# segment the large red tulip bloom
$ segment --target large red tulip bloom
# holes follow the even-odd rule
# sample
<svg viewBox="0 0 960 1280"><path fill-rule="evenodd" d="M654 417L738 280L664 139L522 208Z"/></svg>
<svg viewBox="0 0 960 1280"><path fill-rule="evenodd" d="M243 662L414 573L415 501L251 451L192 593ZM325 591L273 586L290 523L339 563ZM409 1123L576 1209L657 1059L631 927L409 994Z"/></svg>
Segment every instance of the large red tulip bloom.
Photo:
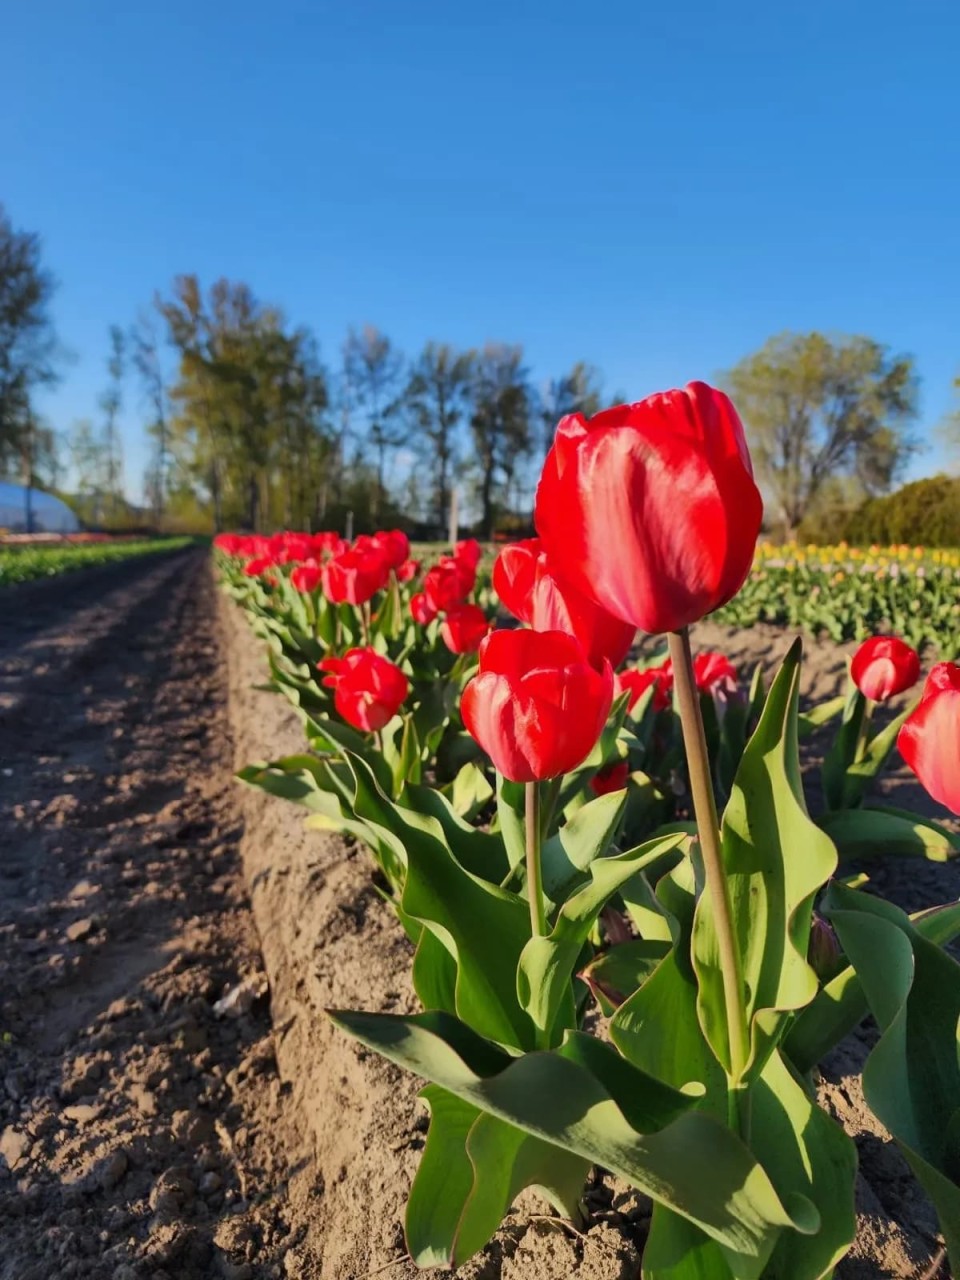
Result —
<svg viewBox="0 0 960 1280"><path fill-rule="evenodd" d="M560 583L552 572L540 539L525 539L503 548L493 567L493 585L501 601L519 620L528 624L535 631L559 630L567 632L578 639L592 662L599 666L605 658L616 668L627 655L636 635L636 626L612 615L594 600L568 583Z"/></svg>
<svg viewBox="0 0 960 1280"><path fill-rule="evenodd" d="M387 724L397 712L409 692L409 684L405 675L389 660L368 647L351 649L342 657L327 657L318 664L320 670L328 672L322 684L335 690L334 700L337 711L348 723L364 731L375 731Z"/></svg>
<svg viewBox="0 0 960 1280"><path fill-rule="evenodd" d="M413 595L410 600L410 610L413 620L420 625L426 626L437 617L438 611L428 600L425 594L421 592Z"/></svg>
<svg viewBox="0 0 960 1280"><path fill-rule="evenodd" d="M537 489L535 521L555 573L618 617L649 633L676 631L702 618L735 596L750 570L762 516L762 499L756 485L740 419L727 395L696 381L684 389L658 393L638 403L613 407L589 419L577 413L561 419Z"/></svg>
<svg viewBox="0 0 960 1280"><path fill-rule="evenodd" d="M320 565L311 560L301 564L292 570L290 577L291 583L296 590L303 593L311 593L317 590L321 581L322 571Z"/></svg>
<svg viewBox="0 0 960 1280"><path fill-rule="evenodd" d="M443 557L427 571L423 583L423 591L431 606L437 611L449 609L453 605L463 602L473 589L476 575L475 570L464 562L459 562L452 557Z"/></svg>
<svg viewBox="0 0 960 1280"><path fill-rule="evenodd" d="M483 555L482 545L475 539L471 538L457 542L454 548L453 557L459 562L466 565L472 570L476 569Z"/></svg>
<svg viewBox="0 0 960 1280"><path fill-rule="evenodd" d="M920 674L920 660L916 651L898 637L872 637L863 642L852 659L851 676L859 691L871 701L882 702L910 688L918 681Z"/></svg>
<svg viewBox="0 0 960 1280"><path fill-rule="evenodd" d="M460 604L449 607L441 627L441 635L448 648L456 654L476 651L490 629L490 622L480 607L473 604Z"/></svg>
<svg viewBox="0 0 960 1280"><path fill-rule="evenodd" d="M898 745L901 755L931 796L956 814L960 815L960 665L944 662L934 666L927 679L919 706L908 718L899 732Z"/></svg>
<svg viewBox="0 0 960 1280"><path fill-rule="evenodd" d="M403 531L396 530L381 531L373 535L372 540L373 545L379 549L390 568L398 570L409 557L410 547L409 539Z"/></svg>
<svg viewBox="0 0 960 1280"><path fill-rule="evenodd" d="M460 706L464 725L491 758L498 771L509 780L524 782L547 779L569 772L582 762L596 743L609 715L613 694L613 675L608 661L599 672L588 660L579 643L565 632L497 631L490 633L480 646L478 674L466 685Z"/></svg>
<svg viewBox="0 0 960 1280"><path fill-rule="evenodd" d="M322 567L322 584L325 595L333 604L348 603L356 606L364 603L386 586L389 579L390 567L379 549L370 545L363 547L354 547L328 560Z"/></svg>
<svg viewBox="0 0 960 1280"><path fill-rule="evenodd" d="M628 709L632 711L643 695L652 686L654 690L652 704L654 712L663 711L671 705L674 678L671 664L669 660L660 666L648 668L644 670L630 670L616 674L616 690L618 694L625 691L629 692Z"/></svg>

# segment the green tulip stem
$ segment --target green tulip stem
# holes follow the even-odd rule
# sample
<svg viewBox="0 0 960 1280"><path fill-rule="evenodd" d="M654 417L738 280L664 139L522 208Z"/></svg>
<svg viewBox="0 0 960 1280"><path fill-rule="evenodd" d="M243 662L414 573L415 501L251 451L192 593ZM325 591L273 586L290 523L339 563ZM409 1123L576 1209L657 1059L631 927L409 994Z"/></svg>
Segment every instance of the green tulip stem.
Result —
<svg viewBox="0 0 960 1280"><path fill-rule="evenodd" d="M525 834L527 887L532 935L538 937L547 935L547 927L542 885L541 852L542 835L541 824L541 794L539 781L525 783Z"/></svg>
<svg viewBox="0 0 960 1280"><path fill-rule="evenodd" d="M732 1082L740 1081L749 1056L749 1042L740 951L733 924L730 896L722 860L720 831L700 704L695 678L688 627L668 635L668 640L690 779L693 803L705 876L705 889L712 907L723 986L730 1050L730 1077Z"/></svg>
<svg viewBox="0 0 960 1280"><path fill-rule="evenodd" d="M858 763L863 760L869 743L872 715L876 704L868 698L864 698L864 708L857 739L854 758L854 763Z"/></svg>

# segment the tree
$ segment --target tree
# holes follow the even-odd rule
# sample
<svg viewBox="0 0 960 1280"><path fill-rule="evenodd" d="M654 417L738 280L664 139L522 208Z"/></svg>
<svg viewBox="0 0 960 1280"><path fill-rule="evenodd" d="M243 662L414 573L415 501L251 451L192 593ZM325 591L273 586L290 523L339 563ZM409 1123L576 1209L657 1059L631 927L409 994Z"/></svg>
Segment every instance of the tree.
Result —
<svg viewBox="0 0 960 1280"><path fill-rule="evenodd" d="M603 406L600 374L596 368L584 362L577 362L566 375L549 383L542 403L542 417L544 429L543 454L547 453L552 445L555 429L561 418L570 414L579 413L589 417L599 412Z"/></svg>
<svg viewBox="0 0 960 1280"><path fill-rule="evenodd" d="M389 338L374 326L366 324L358 334L351 328L343 347L343 367L348 396L353 406L362 410L366 418L366 435L377 459L377 489L373 514L375 519L386 497L385 468L387 453L403 445L406 437L399 420L401 382L404 364L403 356L392 344Z"/></svg>
<svg viewBox="0 0 960 1280"><path fill-rule="evenodd" d="M140 379L142 392L151 414L146 430L154 445L153 454L145 476L145 490L157 527L162 528L170 481L169 402L160 351L160 339L155 318L148 312L143 312L130 330L129 339L133 365Z"/></svg>
<svg viewBox="0 0 960 1280"><path fill-rule="evenodd" d="M48 308L55 288L53 277L41 266L41 247L39 237L34 234L15 230L0 204L0 474L21 474L26 437L33 431L32 392L36 387L56 382L55 365L58 347Z"/></svg>
<svg viewBox="0 0 960 1280"><path fill-rule="evenodd" d="M327 403L326 380L311 337L306 330L289 331L279 309L261 304L246 284L218 280L205 298L195 275L177 278L171 299L157 299L157 307L166 320L171 343L179 353L179 372L168 393L176 410L171 422L170 445L183 477L206 490L213 500L215 529L238 521L255 530L268 523L306 524L319 502L321 476L330 450L323 414Z"/></svg>
<svg viewBox="0 0 960 1280"><path fill-rule="evenodd" d="M99 402L104 412L103 449L105 464L105 485L108 507L111 515L115 515L118 502L122 500L122 451L117 425L117 419L122 403L122 383L125 366L125 337L121 327L114 325L110 327L110 355L107 362L109 383Z"/></svg>
<svg viewBox="0 0 960 1280"><path fill-rule="evenodd" d="M471 353L459 353L448 345L429 342L413 367L404 394L404 401L411 428L413 446L429 473L429 510L431 518L441 531L447 528L452 484L456 474L459 457L459 429L468 400L471 386L472 358Z"/></svg>
<svg viewBox="0 0 960 1280"><path fill-rule="evenodd" d="M533 395L523 357L522 347L492 343L487 345L474 357L473 370L471 430L476 453L477 493L481 507L482 528L485 536L493 536L498 499L509 495L520 462L530 452L533 411Z"/></svg>
<svg viewBox="0 0 960 1280"><path fill-rule="evenodd" d="M866 337L829 338L816 332L808 334L783 334L769 340L760 351L742 360L726 377L727 386L745 424L760 485L772 496L787 533L792 536L830 477L849 476L856 480L864 497L888 491L918 444L908 431L917 414L917 381L911 356L891 355L886 347Z"/></svg>

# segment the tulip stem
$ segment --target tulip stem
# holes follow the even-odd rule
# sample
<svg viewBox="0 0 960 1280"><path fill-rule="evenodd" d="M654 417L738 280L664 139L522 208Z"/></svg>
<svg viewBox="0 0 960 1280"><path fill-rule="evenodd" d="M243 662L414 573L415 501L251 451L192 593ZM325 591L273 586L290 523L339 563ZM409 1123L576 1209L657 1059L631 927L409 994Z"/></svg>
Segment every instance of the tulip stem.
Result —
<svg viewBox="0 0 960 1280"><path fill-rule="evenodd" d="M527 883L532 936L545 936L547 932L546 916L543 902L541 856L541 794L539 781L525 783L525 836Z"/></svg>
<svg viewBox="0 0 960 1280"><path fill-rule="evenodd" d="M872 717L875 703L866 697L855 749L854 763L859 763L864 757L869 742Z"/></svg>
<svg viewBox="0 0 960 1280"><path fill-rule="evenodd" d="M700 704L695 679L688 627L669 634L668 639L689 773L694 810L705 875L705 888L712 908L719 963L722 975L730 1051L730 1076L732 1083L740 1080L749 1056L749 1042L740 951L733 923L729 889L722 859L720 831Z"/></svg>

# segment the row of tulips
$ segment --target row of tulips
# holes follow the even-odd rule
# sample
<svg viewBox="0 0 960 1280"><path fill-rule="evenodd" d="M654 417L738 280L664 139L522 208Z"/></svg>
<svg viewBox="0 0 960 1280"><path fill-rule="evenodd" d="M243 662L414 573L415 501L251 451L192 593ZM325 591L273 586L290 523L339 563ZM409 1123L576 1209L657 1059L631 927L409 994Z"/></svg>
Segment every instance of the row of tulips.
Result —
<svg viewBox="0 0 960 1280"><path fill-rule="evenodd" d="M718 620L746 628L763 621L823 634L836 641L861 641L880 629L900 636L919 649L930 644L944 659L960 659L960 551L928 550L920 547L860 548L840 544L830 547L777 546L764 543L757 551L754 568L740 593L718 613Z"/></svg>
<svg viewBox="0 0 960 1280"><path fill-rule="evenodd" d="M935 904L911 918L869 890L869 877L845 872L844 858L898 854L945 861L957 853L958 837L941 822L874 803L870 790L896 746L936 800L960 813L960 669L942 662L928 675L920 702L895 716L875 709L919 682L919 655L895 637L870 637L853 659L848 695L800 710L801 642L795 643L769 687L758 668L745 686L723 654L691 652L689 625L733 600L752 567L762 508L740 422L729 399L701 383L586 418L563 418L537 490L537 538L503 548L487 580L476 543L462 543L430 565L414 561L402 533L382 533L347 546L334 534L219 540L224 581L268 644L272 685L300 710L310 752L245 768L242 780L307 807L309 828L347 832L369 848L384 891L412 945L412 980L424 1012L407 1017L341 1009L330 1015L345 1032L421 1077L432 1122L405 1218L408 1250L419 1266L458 1265L484 1246L521 1188L536 1186L565 1218L582 1221L584 1183L593 1165L628 1179L654 1202L642 1266L646 1280L818 1280L831 1274L854 1240L855 1146L815 1100L816 1064L871 1013L882 1033L864 1069L864 1092L936 1206L948 1249L960 1261L960 1056L960 967L943 947L960 931L960 903ZM823 739L822 806L811 816L804 795L798 744L811 733ZM667 639L645 664L625 664L638 630ZM598 1009L607 1029L591 1034Z"/></svg>

